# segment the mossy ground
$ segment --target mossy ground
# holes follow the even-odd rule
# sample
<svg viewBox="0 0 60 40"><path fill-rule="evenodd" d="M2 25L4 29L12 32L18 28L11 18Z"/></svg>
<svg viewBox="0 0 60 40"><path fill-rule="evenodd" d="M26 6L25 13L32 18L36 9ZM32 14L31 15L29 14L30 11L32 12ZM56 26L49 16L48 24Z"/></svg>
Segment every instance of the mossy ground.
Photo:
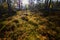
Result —
<svg viewBox="0 0 60 40"><path fill-rule="evenodd" d="M51 16L46 17L40 16L40 13L31 12L28 10L26 11L18 11L15 13L17 14L7 18L6 17L4 21L0 21L0 26L1 24L0 28L1 26L0 31L0 40L60 40L59 37L60 39L60 30L59 32L60 28L57 24L56 22L58 18L59 17L53 16L49 17ZM4 14L3 16L5 16ZM53 20L54 19L56 20Z"/></svg>

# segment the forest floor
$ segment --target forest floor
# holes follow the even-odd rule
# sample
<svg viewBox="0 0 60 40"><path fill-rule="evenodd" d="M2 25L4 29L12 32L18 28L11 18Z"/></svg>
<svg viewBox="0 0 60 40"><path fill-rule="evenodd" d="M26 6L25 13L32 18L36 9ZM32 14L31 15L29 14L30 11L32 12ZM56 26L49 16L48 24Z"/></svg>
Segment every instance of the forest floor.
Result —
<svg viewBox="0 0 60 40"><path fill-rule="evenodd" d="M59 37L60 39L60 25L58 24L60 19L59 20L59 16L50 16L44 17L40 15L41 13L30 12L29 10L25 11L20 11L16 12L16 15L11 16L7 18L3 19L3 22L0 18L0 40L7 40L5 39L10 40L60 40ZM3 15L5 18L6 15L7 14Z"/></svg>

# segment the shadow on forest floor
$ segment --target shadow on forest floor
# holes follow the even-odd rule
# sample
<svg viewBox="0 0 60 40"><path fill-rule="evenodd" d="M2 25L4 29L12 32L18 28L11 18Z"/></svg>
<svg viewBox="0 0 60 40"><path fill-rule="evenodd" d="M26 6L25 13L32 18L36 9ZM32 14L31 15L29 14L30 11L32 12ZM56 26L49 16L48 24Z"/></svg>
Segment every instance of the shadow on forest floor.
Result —
<svg viewBox="0 0 60 40"><path fill-rule="evenodd" d="M60 26L59 22L60 24L60 10L41 10L39 11L43 14L40 16L46 17L49 21L53 22L58 26Z"/></svg>
<svg viewBox="0 0 60 40"><path fill-rule="evenodd" d="M0 22L5 20L5 19L14 15L16 15L16 12L11 9L11 10L0 8Z"/></svg>
<svg viewBox="0 0 60 40"><path fill-rule="evenodd" d="M0 7L0 29L3 28L4 24L3 22L7 19L8 19L8 18L13 16L16 15L16 12L11 9L11 10L8 10L8 9L2 7ZM10 19L9 20L10 20ZM3 33L3 32L2 32ZM1 33L0 34L1 34ZM1 35L0 36L1 36Z"/></svg>

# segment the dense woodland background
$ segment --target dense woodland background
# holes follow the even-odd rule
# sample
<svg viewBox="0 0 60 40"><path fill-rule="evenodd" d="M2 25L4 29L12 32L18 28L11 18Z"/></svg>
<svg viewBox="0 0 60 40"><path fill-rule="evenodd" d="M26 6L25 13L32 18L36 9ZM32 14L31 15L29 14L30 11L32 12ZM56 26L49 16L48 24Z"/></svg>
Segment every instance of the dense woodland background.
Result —
<svg viewBox="0 0 60 40"><path fill-rule="evenodd" d="M20 9L16 10L18 9L15 9L14 5L12 8L11 4L11 0L8 0L6 3L6 0L3 0L2 4L1 2L0 5L0 40L60 40L60 2L57 0L56 2L52 2L52 0L49 1L51 2L47 2L50 0L45 0L45 3L41 3L37 4L34 6L29 6L29 8L24 10Z"/></svg>

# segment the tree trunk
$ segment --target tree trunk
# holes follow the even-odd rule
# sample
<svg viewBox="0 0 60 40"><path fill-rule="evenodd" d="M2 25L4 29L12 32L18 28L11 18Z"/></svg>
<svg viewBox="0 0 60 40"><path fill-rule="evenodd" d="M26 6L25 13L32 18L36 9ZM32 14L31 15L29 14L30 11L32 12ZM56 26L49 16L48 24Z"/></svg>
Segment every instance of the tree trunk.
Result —
<svg viewBox="0 0 60 40"><path fill-rule="evenodd" d="M46 4L45 8L48 9L48 1L50 0L45 0L45 4Z"/></svg>
<svg viewBox="0 0 60 40"><path fill-rule="evenodd" d="M19 1L19 10L20 8L20 0Z"/></svg>
<svg viewBox="0 0 60 40"><path fill-rule="evenodd" d="M8 8L8 12L11 12L11 0L7 0Z"/></svg>

